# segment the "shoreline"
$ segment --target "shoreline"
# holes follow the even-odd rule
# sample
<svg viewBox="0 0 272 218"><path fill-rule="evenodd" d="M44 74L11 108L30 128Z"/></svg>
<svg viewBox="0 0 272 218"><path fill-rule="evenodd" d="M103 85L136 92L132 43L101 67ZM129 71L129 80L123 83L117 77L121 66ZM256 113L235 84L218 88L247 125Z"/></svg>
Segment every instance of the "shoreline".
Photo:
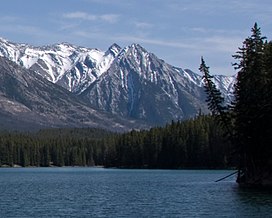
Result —
<svg viewBox="0 0 272 218"><path fill-rule="evenodd" d="M99 168L110 169L129 170L237 170L233 167L225 168L209 168L201 167L175 168L158 168L140 167L107 167L102 165L86 166L58 166L54 165L44 166L23 166L16 164L15 164L12 166L4 164L2 165L0 165L0 169L3 168Z"/></svg>

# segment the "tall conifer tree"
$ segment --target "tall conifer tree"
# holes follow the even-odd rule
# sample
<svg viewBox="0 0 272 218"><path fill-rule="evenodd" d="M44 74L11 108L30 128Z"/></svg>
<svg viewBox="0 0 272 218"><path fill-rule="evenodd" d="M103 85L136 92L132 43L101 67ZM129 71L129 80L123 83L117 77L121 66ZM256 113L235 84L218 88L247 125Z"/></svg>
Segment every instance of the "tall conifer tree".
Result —
<svg viewBox="0 0 272 218"><path fill-rule="evenodd" d="M205 62L202 56L199 70L203 73L203 78L205 91L207 95L206 103L207 102L208 103L208 107L212 113L212 114L216 116L217 119L224 129L226 134L230 137L232 136L232 132L230 119L228 111L228 106L225 104L224 99L221 92L220 91L216 86L213 81L213 77L214 76L210 75L209 68L205 63Z"/></svg>
<svg viewBox="0 0 272 218"><path fill-rule="evenodd" d="M252 30L252 35L243 42L243 46L233 57L239 61L233 65L238 70L237 81L235 88L235 100L233 106L235 124L236 140L239 149L241 174L238 178L238 182L255 185L263 184L264 180L272 175L270 162L271 156L271 120L271 99L271 73L271 52L268 45L265 41L265 37L262 37L260 28L258 26L256 22Z"/></svg>

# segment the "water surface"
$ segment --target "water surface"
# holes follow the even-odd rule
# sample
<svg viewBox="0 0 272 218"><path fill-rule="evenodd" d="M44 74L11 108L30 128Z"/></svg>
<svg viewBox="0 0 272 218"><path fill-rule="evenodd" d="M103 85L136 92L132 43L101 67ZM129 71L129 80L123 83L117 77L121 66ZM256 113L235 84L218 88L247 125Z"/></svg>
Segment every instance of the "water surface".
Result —
<svg viewBox="0 0 272 218"><path fill-rule="evenodd" d="M221 182L215 183L216 180L231 173L233 171L193 170L128 170L93 168L0 168L0 205L1 217L213 217L269 217L272 213L272 194L259 191L249 191L239 189L233 177Z"/></svg>

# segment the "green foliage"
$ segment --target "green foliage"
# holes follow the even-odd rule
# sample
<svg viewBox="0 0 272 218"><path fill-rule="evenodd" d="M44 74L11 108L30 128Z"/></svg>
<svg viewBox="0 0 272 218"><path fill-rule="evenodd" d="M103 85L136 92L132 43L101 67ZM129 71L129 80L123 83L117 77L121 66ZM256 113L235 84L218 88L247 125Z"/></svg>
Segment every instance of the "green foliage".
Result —
<svg viewBox="0 0 272 218"><path fill-rule="evenodd" d="M267 43L265 40L266 38L261 36L261 31L256 22L252 30L252 35L243 42L243 46L233 57L239 61L235 65L238 70L237 83L235 89L235 101L233 105L234 113L236 140L240 155L240 167L245 177L250 178L255 178L267 169L271 167L270 161L272 157L271 141L272 121L271 117L272 111L271 82L272 74L272 57L271 42Z"/></svg>
<svg viewBox="0 0 272 218"><path fill-rule="evenodd" d="M106 167L145 168L166 168L170 169L177 168L223 168L229 165L226 157L228 153L228 145L222 136L222 130L218 126L214 119L208 116L201 115L194 119L182 122L174 122L164 127L153 128L149 130L138 131L134 130L130 132L121 134L115 134L96 129L55 129L43 130L37 133L28 134L16 133L0 133L0 162L2 166L6 165L11 166L18 165L25 166L87 166L102 165Z"/></svg>
<svg viewBox="0 0 272 218"><path fill-rule="evenodd" d="M218 120L220 125L224 128L225 132L226 135L230 138L232 138L233 133L232 128L232 124L230 114L229 106L226 105L224 101L224 97L222 95L220 91L216 86L213 81L212 82L213 77L209 72L209 67L207 66L206 65L204 60L202 56L201 60L201 64L199 69L203 74L203 78L205 91L207 95L206 103L207 102L208 103L208 107L212 113L212 115L216 117L216 120Z"/></svg>
<svg viewBox="0 0 272 218"><path fill-rule="evenodd" d="M231 108L223 106L223 99L220 92L216 88L209 73L208 69L202 57L200 69L204 76L205 89L208 95L207 101L209 108L223 126L230 139L231 143L235 146L235 150L239 157L238 170L239 168L238 182L245 183L262 184L264 180L266 184L269 178L272 180L271 164L272 154L271 140L272 124L272 43L265 41L266 38L261 36L261 32L256 22L252 30L252 35L243 41L243 46L233 57L239 61L233 65L238 71L234 94L235 98Z"/></svg>
<svg viewBox="0 0 272 218"><path fill-rule="evenodd" d="M202 115L197 118L181 122L174 122L164 127L153 128L149 130L135 131L135 130L128 133L115 135L112 137L108 138L106 156L104 165L107 167L134 168L165 168L169 169L186 168L224 168L231 165L228 159L230 149L229 148L229 143L224 139L222 130L216 121L211 117Z"/></svg>
<svg viewBox="0 0 272 218"><path fill-rule="evenodd" d="M209 109L211 110L212 114L217 114L222 115L227 109L227 108L224 104L224 98L223 98L221 93L220 90L217 89L215 85L212 81L213 77L209 72L209 67L207 66L206 65L204 60L202 56L201 60L201 64L199 69L203 74L204 86L206 94L207 92L207 97L206 101L208 104Z"/></svg>
<svg viewBox="0 0 272 218"><path fill-rule="evenodd" d="M100 164L103 162L101 157L97 153L97 151L102 152L98 142L103 138L113 134L104 130L92 129L50 129L46 130L42 130L37 133L28 134L24 133L0 133L0 165L5 166L5 165L9 166L20 165L24 167L31 166L38 166L47 167L52 165L57 166L93 166L95 163Z"/></svg>

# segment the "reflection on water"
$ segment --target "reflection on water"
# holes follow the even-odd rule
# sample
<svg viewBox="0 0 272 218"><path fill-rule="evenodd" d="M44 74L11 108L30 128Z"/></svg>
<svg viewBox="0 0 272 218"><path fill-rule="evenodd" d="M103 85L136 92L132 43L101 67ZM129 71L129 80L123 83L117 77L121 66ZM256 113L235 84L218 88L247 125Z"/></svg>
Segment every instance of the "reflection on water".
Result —
<svg viewBox="0 0 272 218"><path fill-rule="evenodd" d="M235 182L235 177L217 183L213 182L230 173L230 171L170 170L129 170L86 168L23 168L21 169L0 169L0 205L1 217L269 217L272 213L272 194L261 191L251 191L239 188Z"/></svg>
<svg viewBox="0 0 272 218"><path fill-rule="evenodd" d="M239 202L239 209L238 211L240 216L244 216L253 217L251 216L258 217L271 217L272 215L272 191L270 190L257 189L237 188L235 192L237 196L237 202Z"/></svg>

